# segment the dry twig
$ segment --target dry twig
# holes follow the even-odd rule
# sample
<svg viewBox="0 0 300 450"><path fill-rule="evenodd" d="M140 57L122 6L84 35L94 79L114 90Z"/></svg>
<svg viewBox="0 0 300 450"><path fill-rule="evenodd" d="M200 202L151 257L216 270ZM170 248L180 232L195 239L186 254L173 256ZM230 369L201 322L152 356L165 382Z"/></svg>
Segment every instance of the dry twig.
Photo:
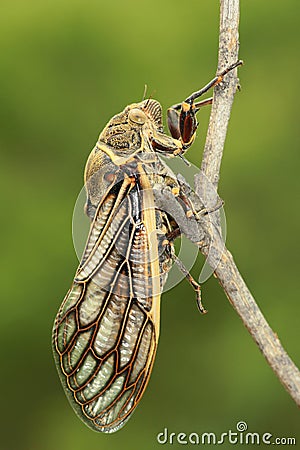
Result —
<svg viewBox="0 0 300 450"><path fill-rule="evenodd" d="M203 223L205 231L205 243L200 249L207 259L229 300L258 346L272 369L298 406L300 406L300 375L299 370L290 358L282 346L277 336L270 327L255 301L238 270L231 254L227 249L218 231L219 212L204 216ZM216 191L208 188L212 184L217 190L219 180L220 168L224 145L231 108L237 85L236 69L226 76L226 83L222 83L222 86L216 86L209 125L200 174L195 177L195 188L197 193L204 201L205 205L216 205ZM238 60L239 43L238 38L239 10L239 0L221 0L218 72ZM211 226L212 219L215 225Z"/></svg>

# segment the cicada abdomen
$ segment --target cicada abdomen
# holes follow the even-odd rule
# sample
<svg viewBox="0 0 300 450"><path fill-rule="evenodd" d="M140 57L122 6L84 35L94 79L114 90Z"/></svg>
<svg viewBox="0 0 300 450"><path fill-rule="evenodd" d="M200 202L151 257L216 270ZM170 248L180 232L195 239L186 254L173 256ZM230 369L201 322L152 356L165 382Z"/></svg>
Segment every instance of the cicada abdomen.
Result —
<svg viewBox="0 0 300 450"><path fill-rule="evenodd" d="M136 179L127 177L120 186L109 191L97 209L92 225L85 252L71 289L67 295L57 315L54 330L54 351L62 380L69 398L76 411L87 424L98 431L114 432L124 424L134 409L143 393L149 378L155 356L159 331L159 318L160 284L157 242L152 242L157 230L151 228L155 223L155 212L142 192L138 192Z"/></svg>

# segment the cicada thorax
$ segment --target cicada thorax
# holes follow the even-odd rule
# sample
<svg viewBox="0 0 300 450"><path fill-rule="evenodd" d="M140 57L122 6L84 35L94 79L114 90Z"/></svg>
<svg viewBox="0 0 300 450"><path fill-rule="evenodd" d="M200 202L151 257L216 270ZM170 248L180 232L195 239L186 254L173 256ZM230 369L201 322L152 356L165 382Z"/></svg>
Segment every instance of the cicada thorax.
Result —
<svg viewBox="0 0 300 450"><path fill-rule="evenodd" d="M138 150L140 151L144 151L143 146L143 135L145 135L144 127L145 121L148 121L150 126L150 119L143 113L142 109L138 108L139 104L132 104L124 109L124 111L114 116L108 123L99 136L99 142L108 145L116 155L119 155L124 157L128 157ZM135 111L139 111L144 117L142 121L135 116Z"/></svg>

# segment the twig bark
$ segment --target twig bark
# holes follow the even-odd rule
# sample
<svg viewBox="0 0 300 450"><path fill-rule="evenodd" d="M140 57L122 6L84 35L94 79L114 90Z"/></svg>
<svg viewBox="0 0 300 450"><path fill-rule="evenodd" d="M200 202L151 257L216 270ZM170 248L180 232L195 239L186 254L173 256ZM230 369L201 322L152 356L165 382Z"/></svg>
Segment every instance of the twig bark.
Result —
<svg viewBox="0 0 300 450"><path fill-rule="evenodd" d="M231 254L225 246L219 231L219 212L204 216L203 223L205 234L205 241L200 250L206 257L230 302L240 317L269 364L285 388L299 407L300 405L300 374L299 370L290 358L282 346L276 334L270 327L255 301L238 270ZM219 180L221 162L231 108L238 82L235 70L226 76L226 82L220 86L216 86L214 93L214 98L200 174L195 177L195 190L205 204L211 206L216 203L216 192ZM239 0L220 0L221 9L220 16L219 56L218 71L238 60L239 43L238 38L239 12ZM214 189L208 187L213 185Z"/></svg>

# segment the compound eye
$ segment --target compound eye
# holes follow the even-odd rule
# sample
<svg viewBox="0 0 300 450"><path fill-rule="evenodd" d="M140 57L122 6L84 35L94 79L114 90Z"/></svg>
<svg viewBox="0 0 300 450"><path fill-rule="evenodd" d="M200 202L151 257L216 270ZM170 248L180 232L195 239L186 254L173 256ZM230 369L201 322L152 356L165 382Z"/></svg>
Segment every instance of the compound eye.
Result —
<svg viewBox="0 0 300 450"><path fill-rule="evenodd" d="M145 123L146 119L146 116L144 112L137 108L133 108L129 113L129 119L133 122L141 125Z"/></svg>

